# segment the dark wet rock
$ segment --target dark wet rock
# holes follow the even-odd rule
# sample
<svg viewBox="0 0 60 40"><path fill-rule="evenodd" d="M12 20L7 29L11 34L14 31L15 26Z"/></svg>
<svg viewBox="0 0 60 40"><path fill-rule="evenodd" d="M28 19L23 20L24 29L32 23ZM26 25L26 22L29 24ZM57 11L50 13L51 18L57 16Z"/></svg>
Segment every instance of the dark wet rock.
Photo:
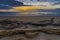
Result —
<svg viewBox="0 0 60 40"><path fill-rule="evenodd" d="M2 25L7 24L11 24L13 22L10 20L6 19L4 20L0 20L0 24L4 24Z"/></svg>
<svg viewBox="0 0 60 40"><path fill-rule="evenodd" d="M52 40L50 39L45 39L48 40Z"/></svg>
<svg viewBox="0 0 60 40"><path fill-rule="evenodd" d="M28 40L25 38L18 38L15 40Z"/></svg>
<svg viewBox="0 0 60 40"><path fill-rule="evenodd" d="M38 36L39 32L42 32L50 34L55 34L60 35L60 29L42 29L38 30L38 29L34 31L32 30L21 30L23 29L19 30L21 29L17 29L15 30L10 30L6 31L5 29L5 31L1 31L0 34L0 38L3 37L1 38L6 37L16 35L21 34L25 34L25 37L30 38L34 38Z"/></svg>
<svg viewBox="0 0 60 40"><path fill-rule="evenodd" d="M5 20L1 20L0 23L2 26L2 28L7 29L13 29L18 27L22 27L23 26L20 26L24 24L22 22L14 21L6 19Z"/></svg>
<svg viewBox="0 0 60 40"><path fill-rule="evenodd" d="M54 19L56 18L52 18L49 20L38 21L41 23L39 24L43 24L52 25L54 23Z"/></svg>
<svg viewBox="0 0 60 40"><path fill-rule="evenodd" d="M31 23L30 25L36 26L40 26L43 27L47 26L47 24L43 24L37 23Z"/></svg>
<svg viewBox="0 0 60 40"><path fill-rule="evenodd" d="M43 29L39 31L50 34L55 34L60 35L60 29Z"/></svg>
<svg viewBox="0 0 60 40"><path fill-rule="evenodd" d="M33 38L37 36L38 34L38 32L26 32L25 35L27 38Z"/></svg>

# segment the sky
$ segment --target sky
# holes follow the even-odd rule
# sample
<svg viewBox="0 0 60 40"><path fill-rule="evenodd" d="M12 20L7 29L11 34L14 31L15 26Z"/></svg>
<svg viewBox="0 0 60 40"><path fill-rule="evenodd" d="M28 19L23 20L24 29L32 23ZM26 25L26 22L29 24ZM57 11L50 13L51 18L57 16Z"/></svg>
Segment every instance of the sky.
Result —
<svg viewBox="0 0 60 40"><path fill-rule="evenodd" d="M45 3L47 2L50 3L56 3L53 5L58 4L60 4L60 0L17 0L15 1L26 2L38 2L43 3L41 2Z"/></svg>
<svg viewBox="0 0 60 40"><path fill-rule="evenodd" d="M54 8L52 9L56 8L60 8L60 0L13 0L16 1L23 2L25 6L26 5L38 5L43 7L44 8L51 8L49 9ZM3 1L4 1L5 0L3 0ZM8 1L9 0L7 0L7 1Z"/></svg>
<svg viewBox="0 0 60 40"><path fill-rule="evenodd" d="M56 8L60 8L60 0L15 0L18 1L22 2L26 5L41 5L39 6L43 5L44 6L42 7L47 6L47 8L51 8L55 9Z"/></svg>
<svg viewBox="0 0 60 40"><path fill-rule="evenodd" d="M35 2L39 1L40 2L59 2L60 0L17 0L15 1L20 1L25 2L23 1L27 2L25 1L29 2L31 1Z"/></svg>

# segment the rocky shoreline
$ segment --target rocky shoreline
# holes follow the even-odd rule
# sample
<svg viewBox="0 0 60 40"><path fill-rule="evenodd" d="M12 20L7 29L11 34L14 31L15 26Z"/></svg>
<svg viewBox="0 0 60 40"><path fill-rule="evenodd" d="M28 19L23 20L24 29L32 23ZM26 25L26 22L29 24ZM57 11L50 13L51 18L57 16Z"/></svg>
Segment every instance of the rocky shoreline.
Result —
<svg viewBox="0 0 60 40"><path fill-rule="evenodd" d="M30 36L31 34L31 37L35 35L40 33L41 32L48 33L49 34L53 34L60 35L60 29L46 29L34 30L17 30L19 29L15 30L3 31L0 32L0 37L5 37L14 35L21 34L25 34L26 37L27 35Z"/></svg>
<svg viewBox="0 0 60 40"><path fill-rule="evenodd" d="M45 19L44 21L40 21L41 23L36 22L38 23L29 22L19 21L14 21L6 19L2 20L0 20L0 38L8 37L11 36L15 35L24 34L25 37L27 38L31 38L32 39L38 36L39 33L41 32L49 34L53 34L60 35L60 29L58 28L49 28L51 27L47 28L46 26L56 26L59 27L60 26L59 23L53 23L54 19L54 18L49 19L51 20L46 20L48 21L47 23ZM26 40L28 39L18 38L15 40ZM57 25L55 25L55 24L56 24ZM32 27L32 28L31 29L31 27Z"/></svg>

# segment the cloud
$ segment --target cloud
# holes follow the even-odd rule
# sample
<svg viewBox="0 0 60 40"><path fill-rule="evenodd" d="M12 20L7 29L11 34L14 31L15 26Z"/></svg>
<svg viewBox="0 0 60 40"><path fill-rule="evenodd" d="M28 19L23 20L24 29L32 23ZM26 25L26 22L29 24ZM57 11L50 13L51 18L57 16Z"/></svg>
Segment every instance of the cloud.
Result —
<svg viewBox="0 0 60 40"><path fill-rule="evenodd" d="M54 3L51 2L24 2L25 5L50 5Z"/></svg>
<svg viewBox="0 0 60 40"><path fill-rule="evenodd" d="M41 2L59 2L60 0L39 0ZM26 2L32 1L30 0L15 0L18 1L23 1L21 2L28 1ZM31 0L34 1L34 2L38 1L38 0Z"/></svg>
<svg viewBox="0 0 60 40"><path fill-rule="evenodd" d="M60 0L39 0L42 2L59 2Z"/></svg>
<svg viewBox="0 0 60 40"><path fill-rule="evenodd" d="M36 5L41 7L39 8L46 9L53 9L60 8L60 0L41 0L38 2L23 2L25 6L26 5Z"/></svg>
<svg viewBox="0 0 60 40"><path fill-rule="evenodd" d="M60 4L60 2L57 2L52 5L56 5Z"/></svg>

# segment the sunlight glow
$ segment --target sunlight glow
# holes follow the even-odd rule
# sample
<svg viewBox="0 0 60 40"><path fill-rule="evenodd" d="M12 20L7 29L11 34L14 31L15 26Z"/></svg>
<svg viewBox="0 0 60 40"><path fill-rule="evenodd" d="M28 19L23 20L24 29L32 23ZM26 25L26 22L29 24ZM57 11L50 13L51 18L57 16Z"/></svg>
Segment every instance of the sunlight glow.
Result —
<svg viewBox="0 0 60 40"><path fill-rule="evenodd" d="M20 6L18 7L13 7L14 10L23 11L35 10L40 9L36 6Z"/></svg>

